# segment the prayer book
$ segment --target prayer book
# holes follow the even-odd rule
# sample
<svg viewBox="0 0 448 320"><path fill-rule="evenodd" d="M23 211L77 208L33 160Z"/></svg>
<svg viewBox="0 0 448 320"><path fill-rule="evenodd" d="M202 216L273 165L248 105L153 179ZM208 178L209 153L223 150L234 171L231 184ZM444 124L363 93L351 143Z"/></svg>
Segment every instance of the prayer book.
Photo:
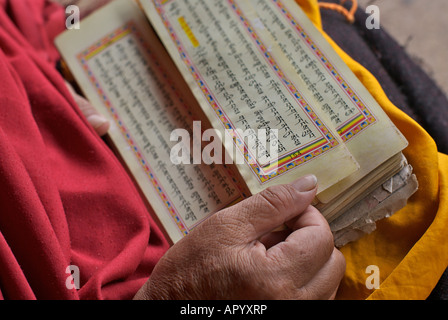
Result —
<svg viewBox="0 0 448 320"><path fill-rule="evenodd" d="M403 207L417 188L417 180L403 154L408 142L368 91L339 56L294 0L116 0L81 21L80 28L66 31L55 40L66 67L80 91L112 124L108 134L113 148L126 166L164 230L174 244L209 216L273 185L289 183L304 175L313 174L318 178L318 192L313 203L327 219L335 236L335 245L341 246L375 229L377 220L389 216Z"/></svg>

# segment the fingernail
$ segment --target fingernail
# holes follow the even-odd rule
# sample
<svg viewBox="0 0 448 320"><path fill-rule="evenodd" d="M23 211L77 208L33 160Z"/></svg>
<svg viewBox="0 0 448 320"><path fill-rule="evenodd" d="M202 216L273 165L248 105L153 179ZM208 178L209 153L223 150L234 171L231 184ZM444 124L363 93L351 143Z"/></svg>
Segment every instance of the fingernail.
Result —
<svg viewBox="0 0 448 320"><path fill-rule="evenodd" d="M97 132L100 136L106 134L109 128L109 121L101 115L93 114L94 115L90 115L87 119L88 121Z"/></svg>
<svg viewBox="0 0 448 320"><path fill-rule="evenodd" d="M310 191L316 188L317 184L317 176L311 174L300 178L292 183L292 184L297 190L301 192L305 192Z"/></svg>
<svg viewBox="0 0 448 320"><path fill-rule="evenodd" d="M91 114L87 119L90 124L94 127L98 127L102 125L107 122L107 118L106 120L103 116L95 114Z"/></svg>

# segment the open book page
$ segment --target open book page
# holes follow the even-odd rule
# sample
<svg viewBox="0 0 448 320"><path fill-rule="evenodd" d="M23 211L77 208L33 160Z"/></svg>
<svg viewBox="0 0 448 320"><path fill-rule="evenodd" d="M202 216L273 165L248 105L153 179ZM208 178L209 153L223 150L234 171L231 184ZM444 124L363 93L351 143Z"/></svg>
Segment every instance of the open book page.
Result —
<svg viewBox="0 0 448 320"><path fill-rule="evenodd" d="M255 28L265 43L272 43L270 53L277 61L282 62L283 69L292 71L296 74L288 76L297 88L301 88L303 95L313 108L321 110L327 117L360 165L360 170L318 195L320 201L327 203L346 191L370 172L402 151L407 145L407 141L394 125L371 95L336 53L328 42L314 26L294 0L235 0L244 11L248 20L252 21ZM381 175L377 174L369 178L370 183L382 183L374 178L385 179ZM352 188L353 192L361 188ZM398 166L395 171L401 170Z"/></svg>
<svg viewBox="0 0 448 320"><path fill-rule="evenodd" d="M341 137L331 122L326 110L315 102L304 86L284 55L278 49L279 45L266 37L266 31L249 1L215 0L206 1L194 0L183 1L139 0L149 19L215 129L226 130L223 137L231 130L235 144L224 141L229 154L233 145L245 155L245 162L237 165L251 192L255 193L273 184L289 182L307 173L314 173L319 181L319 193L325 190L358 170L358 164L346 147ZM266 131L270 146L263 152L256 152L236 129L255 133L261 129ZM276 157L272 157L272 147L277 148ZM262 143L256 140L257 148ZM309 75L315 77L311 70Z"/></svg>
<svg viewBox="0 0 448 320"><path fill-rule="evenodd" d="M245 188L238 175L230 166L216 164L208 165L203 164L177 165L173 164L170 158L170 152L176 142L169 141L174 129L182 128L192 132L193 121L197 115L193 110L197 103L164 49L150 27L146 18L136 3L132 1L121 0L116 1L84 20L81 29L67 32L59 37L56 43L84 94L99 111L112 122L109 135L173 242L180 239L199 223L211 214L248 196L249 192Z"/></svg>

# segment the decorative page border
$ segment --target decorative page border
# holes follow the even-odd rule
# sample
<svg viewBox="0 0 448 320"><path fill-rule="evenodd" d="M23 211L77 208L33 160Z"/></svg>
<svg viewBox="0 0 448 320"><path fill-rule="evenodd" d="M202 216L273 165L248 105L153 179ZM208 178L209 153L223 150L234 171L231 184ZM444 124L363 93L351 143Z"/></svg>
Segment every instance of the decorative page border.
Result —
<svg viewBox="0 0 448 320"><path fill-rule="evenodd" d="M271 0L286 18L293 27L297 34L304 40L307 45L322 64L328 71L351 100L360 113L355 116L338 127L337 130L344 142L348 141L360 132L376 122L376 118L359 97L344 78L340 74L337 69L322 52L312 39L305 31L299 22L295 19L282 2L281 0Z"/></svg>
<svg viewBox="0 0 448 320"><path fill-rule="evenodd" d="M329 131L323 124L305 99L291 81L288 79L258 35L255 31L255 29L244 15L237 5L235 0L227 0L234 12L242 23L258 48L264 57L293 97L302 107L310 119L312 124L323 134L323 138L314 141L290 152L277 160L278 172L280 172L283 168L287 168L284 172L312 159L335 146L339 144L338 143ZM291 154L296 154L291 158Z"/></svg>
<svg viewBox="0 0 448 320"><path fill-rule="evenodd" d="M170 216L175 223L178 229L183 236L187 235L192 228L202 220L200 220L189 229L177 211L169 197L158 180L154 172L142 154L126 126L125 126L116 110L104 92L89 66L87 62L96 55L100 53L114 43L127 36L132 34L137 38L139 42L145 49L147 54L150 55L153 61L158 61L147 46L136 26L134 22L130 21L122 27L102 39L95 44L84 50L77 55L77 59L88 76L89 79L96 89L97 93L101 98L108 111L128 144L155 190L162 201ZM165 74L158 63L156 63L160 71ZM234 178L232 177L233 181L236 182Z"/></svg>
<svg viewBox="0 0 448 320"><path fill-rule="evenodd" d="M234 141L237 146L245 156L245 160L261 184L263 184L275 178L300 165L317 157L340 144L324 125L295 87L286 77L264 45L248 21L244 16L233 0L228 0L228 2L243 23L265 58L280 78L283 84L293 96L310 118L312 120L312 124L318 127L319 131L323 134L323 138L295 150L282 158L278 159L277 164L266 166L267 169L274 166L278 169L274 172L266 174L263 167L258 164L252 157L246 146L241 138L235 134L233 135ZM152 0L157 12L161 19L179 53L182 60L185 64L210 105L221 122L226 129L234 129L234 126L214 97L205 81L190 59L183 45L167 17L164 10L164 5L167 1L156 0ZM231 133L236 133L236 130L232 130ZM306 154L301 152L306 150Z"/></svg>

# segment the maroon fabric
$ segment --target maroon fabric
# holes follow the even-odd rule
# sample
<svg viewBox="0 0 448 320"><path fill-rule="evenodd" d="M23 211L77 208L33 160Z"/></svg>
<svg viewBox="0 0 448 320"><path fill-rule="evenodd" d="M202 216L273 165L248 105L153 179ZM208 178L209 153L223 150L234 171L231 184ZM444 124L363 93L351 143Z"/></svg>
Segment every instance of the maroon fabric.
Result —
<svg viewBox="0 0 448 320"><path fill-rule="evenodd" d="M108 148L87 123L72 99L55 67L58 54L52 44L52 38L64 28L64 12L61 8L44 0L0 0L0 298L9 299L127 299L132 297L149 276L154 266L167 249L169 245L155 224L127 173ZM68 265L76 265L80 270L81 290L66 289L66 280L69 275L66 271Z"/></svg>

